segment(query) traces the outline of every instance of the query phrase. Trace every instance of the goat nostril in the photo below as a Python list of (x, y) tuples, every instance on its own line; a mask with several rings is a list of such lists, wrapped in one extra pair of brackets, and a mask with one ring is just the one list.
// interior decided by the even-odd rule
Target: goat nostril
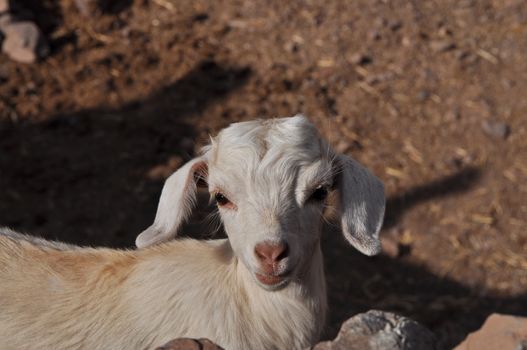
[(260, 250), (258, 246), (255, 249), (255, 253), (256, 257), (260, 260), (266, 260), (267, 257), (266, 256), (261, 249)]
[(264, 263), (267, 263), (272, 261), (272, 250), (270, 246), (270, 245), (263, 243), (259, 244), (255, 247), (255, 254), (258, 260)]
[(289, 253), (289, 248), (287, 244), (281, 244), (277, 246), (276, 255), (273, 255), (273, 261), (279, 261), (288, 257)]
[(256, 245), (254, 252), (255, 251), (256, 258), (260, 261), (267, 264), (272, 264), (280, 261), (285, 258), (289, 255), (289, 248), (287, 244), (283, 243), (276, 244), (264, 243), (260, 243)]

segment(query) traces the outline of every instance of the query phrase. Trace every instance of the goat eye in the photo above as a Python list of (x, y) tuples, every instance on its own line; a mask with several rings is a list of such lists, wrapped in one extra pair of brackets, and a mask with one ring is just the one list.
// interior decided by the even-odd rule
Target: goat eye
[(230, 203), (229, 199), (222, 194), (223, 193), (218, 192), (216, 193), (215, 194), (215, 199), (217, 203), (219, 206), (223, 206), (228, 204)]
[(310, 199), (317, 201), (321, 201), (325, 200), (328, 194), (328, 189), (324, 186), (318, 186), (312, 194), (311, 193)]

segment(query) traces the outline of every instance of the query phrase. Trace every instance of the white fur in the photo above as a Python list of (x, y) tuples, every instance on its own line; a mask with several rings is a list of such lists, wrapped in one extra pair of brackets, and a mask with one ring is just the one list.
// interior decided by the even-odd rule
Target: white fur
[[(227, 349), (302, 349), (315, 343), (323, 327), (326, 310), (326, 295), (320, 239), (325, 202), (312, 200), (311, 195), (318, 186), (334, 189), (340, 198), (338, 207), (345, 236), (352, 245), (369, 256), (379, 251), (378, 235), (384, 212), (384, 193), (382, 183), (356, 162), (344, 156), (334, 154), (305, 117), (296, 117), (233, 124), (214, 138), (202, 156), (189, 162), (167, 180), (163, 189), (154, 224), (138, 236), (136, 243), (141, 249), (134, 251), (81, 248), (32, 238), (9, 231), (0, 234), (0, 349), (151, 349), (177, 337), (208, 338)], [(228, 239), (205, 241), (173, 239), (182, 223), (189, 215), (195, 203), (197, 177), (206, 178), (210, 193), (222, 192), (233, 204), (218, 208)], [(260, 282), (255, 276), (263, 271), (254, 251), (255, 246), (263, 242), (287, 242), (290, 254), (274, 266), (273, 275), (284, 275), (280, 283), (270, 285)]]

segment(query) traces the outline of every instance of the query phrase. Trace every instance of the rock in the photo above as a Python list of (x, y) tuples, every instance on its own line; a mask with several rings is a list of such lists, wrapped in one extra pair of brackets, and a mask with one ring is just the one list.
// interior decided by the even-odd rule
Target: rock
[(11, 21), (2, 28), (3, 33), (4, 31), (5, 39), (2, 46), (2, 51), (8, 55), (13, 60), (23, 63), (34, 63), (40, 58), (45, 57), (49, 52), (49, 48), (42, 35), (39, 29), (33, 22), (25, 21), (15, 22)]
[(313, 347), (312, 350), (432, 350), (436, 349), (436, 340), (433, 333), (413, 320), (387, 312), (372, 310), (366, 313), (360, 314), (353, 317), (344, 322), (338, 335), (333, 341), (322, 342)]
[(497, 121), (492, 121), (486, 120), (482, 122), (482, 127), (485, 133), (490, 136), (496, 138), (505, 139), (509, 136), (511, 129), (510, 131), (510, 126), (503, 122)]
[(527, 318), (509, 315), (491, 314), (487, 319), (481, 329), (468, 335), (466, 339), (453, 350), (467, 350), (471, 349), (486, 350), (502, 349), (521, 350), (527, 349)]
[(0, 14), (6, 12), (8, 12), (10, 9), (10, 3), (9, 5), (10, 0), (0, 0)]
[(368, 32), (368, 37), (370, 40), (374, 40), (376, 41), (381, 39), (381, 35), (379, 31), (374, 29), (373, 29)]
[(402, 28), (403, 23), (399, 20), (393, 20), (388, 24), (389, 28), (393, 31), (397, 31)]
[(162, 346), (157, 348), (156, 350), (222, 350), (224, 349), (207, 339), (196, 339), (182, 338), (173, 340)]
[(422, 102), (426, 100), (430, 97), (431, 93), (427, 90), (420, 90), (417, 94), (417, 100), (420, 102)]
[(372, 63), (372, 59), (369, 55), (357, 53), (350, 56), (350, 62), (354, 64), (361, 65), (366, 65)]
[(351, 143), (345, 140), (340, 140), (335, 147), (335, 151), (342, 154), (346, 154), (351, 148), (352, 147)]
[(434, 41), (430, 41), (430, 48), (436, 53), (449, 51), (455, 48), (457, 48), (456, 47), (455, 43), (454, 43), (449, 40), (438, 40)]

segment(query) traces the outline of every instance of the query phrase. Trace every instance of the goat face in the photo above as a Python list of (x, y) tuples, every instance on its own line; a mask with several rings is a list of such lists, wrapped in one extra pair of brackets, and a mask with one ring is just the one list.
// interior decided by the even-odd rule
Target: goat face
[(196, 179), (206, 180), (210, 193), (216, 200), (223, 224), (234, 253), (252, 275), (255, 282), (265, 289), (272, 290), (281, 288), (304, 273), (319, 242), (328, 195), (334, 191), (339, 199), (335, 209), (341, 217), (343, 233), (350, 243), (365, 254), (372, 255), (379, 251), (378, 232), (381, 226), (384, 210), (384, 190), (381, 182), (356, 162), (344, 156), (335, 154), (319, 136), (314, 126), (303, 116), (288, 118), (246, 122), (233, 124), (219, 133), (205, 149), (203, 156), (192, 160), (170, 177), (164, 186), (154, 224), (140, 235), (136, 242), (138, 247), (147, 246), (173, 238), (177, 233), (177, 229), (190, 213), (195, 199)]

